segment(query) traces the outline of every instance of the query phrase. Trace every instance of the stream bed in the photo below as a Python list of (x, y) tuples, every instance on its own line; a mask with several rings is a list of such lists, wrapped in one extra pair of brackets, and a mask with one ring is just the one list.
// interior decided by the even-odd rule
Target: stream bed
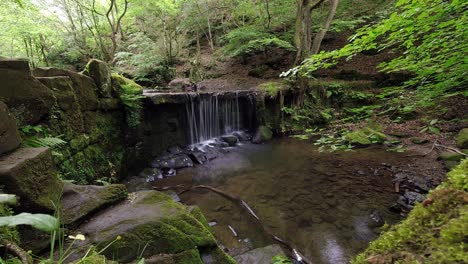
[[(287, 138), (274, 140), (266, 144), (258, 145), (247, 143), (229, 148), (229, 152), (208, 163), (178, 171), (179, 175), (154, 182), (158, 187), (182, 184), (201, 184), (215, 187), (229, 194), (240, 197), (248, 203), (270, 231), (277, 236), (287, 241), (313, 263), (346, 263), (365, 248), (379, 233), (379, 228), (384, 222), (393, 224), (400, 220), (401, 216), (388, 210), (394, 204), (398, 196), (394, 191), (390, 166), (406, 166), (407, 161), (403, 154), (390, 152), (378, 146), (346, 152), (322, 153), (310, 142)], [(182, 202), (186, 204), (196, 204), (201, 208), (208, 221), (212, 222), (216, 237), (232, 256), (252, 249), (278, 243), (271, 239), (247, 211), (221, 195), (205, 190), (194, 190), (181, 195)]]

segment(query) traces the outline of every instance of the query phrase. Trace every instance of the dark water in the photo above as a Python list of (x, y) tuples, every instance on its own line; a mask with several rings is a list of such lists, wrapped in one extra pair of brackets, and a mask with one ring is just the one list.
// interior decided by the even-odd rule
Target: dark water
[[(264, 145), (245, 144), (232, 149), (229, 153), (204, 165), (181, 171), (178, 176), (158, 183), (164, 185), (191, 181), (195, 184), (203, 184), (213, 186), (245, 200), (274, 234), (288, 241), (313, 263), (346, 263), (354, 256), (363, 250), (378, 234), (377, 224), (369, 216), (374, 210), (378, 210), (386, 223), (395, 223), (400, 217), (388, 211), (388, 207), (398, 198), (393, 191), (391, 174), (382, 163), (394, 165), (402, 165), (406, 162), (403, 155), (389, 152), (376, 147), (347, 152), (331, 153), (319, 153), (313, 144), (303, 141), (291, 139), (280, 139)], [(208, 221), (217, 221), (214, 231), (220, 242), (234, 253), (250, 248), (261, 247), (275, 243), (258, 225), (248, 213), (231, 201), (215, 193), (201, 190), (186, 193), (181, 196), (183, 202), (200, 206)], [(234, 237), (229, 225), (237, 232), (238, 237)]]

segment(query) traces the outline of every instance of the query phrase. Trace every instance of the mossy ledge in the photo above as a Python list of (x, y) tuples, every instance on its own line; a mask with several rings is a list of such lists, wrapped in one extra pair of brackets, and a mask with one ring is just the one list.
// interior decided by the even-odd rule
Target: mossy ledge
[(352, 263), (356, 264), (361, 263), (464, 263), (468, 257), (467, 249), (468, 234), (468, 159), (465, 159), (449, 173), (447, 181), (429, 193), (428, 198), (422, 203), (417, 205), (403, 222), (394, 226), (380, 236), (377, 240), (373, 241), (365, 251), (356, 257)]

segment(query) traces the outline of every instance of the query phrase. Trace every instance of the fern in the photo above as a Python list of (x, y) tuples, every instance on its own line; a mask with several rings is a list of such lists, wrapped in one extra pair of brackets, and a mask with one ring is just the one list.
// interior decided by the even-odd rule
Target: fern
[(55, 148), (62, 145), (66, 144), (67, 142), (57, 137), (52, 137), (48, 136), (46, 137), (40, 138), (36, 137), (32, 137), (25, 140), (24, 143), (26, 146), (33, 147), (46, 147)]
[(271, 34), (263, 32), (251, 27), (244, 27), (232, 31), (222, 37), (222, 42), (227, 42), (225, 46), (221, 49), (224, 54), (231, 57), (241, 57), (254, 54), (261, 52), (266, 52), (269, 48), (274, 47), (286, 50), (293, 51), (296, 49), (289, 42), (282, 40), (275, 36)]

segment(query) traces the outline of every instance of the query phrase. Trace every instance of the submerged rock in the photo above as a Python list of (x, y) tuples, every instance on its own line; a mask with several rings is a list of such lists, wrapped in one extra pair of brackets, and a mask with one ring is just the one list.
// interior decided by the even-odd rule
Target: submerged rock
[(383, 226), (385, 222), (379, 210), (373, 210), (370, 215), (371, 220), (372, 220), (374, 225), (377, 227)]
[[(88, 237), (88, 242), (96, 245), (101, 249), (111, 244), (102, 254), (119, 262), (129, 262), (138, 258), (140, 254), (144, 257), (167, 255), (173, 260), (176, 255), (185, 253), (190, 255), (190, 263), (201, 263), (200, 252), (217, 251), (218, 247), (215, 239), (210, 231), (206, 220), (197, 207), (188, 207), (176, 202), (169, 196), (157, 191), (144, 191), (130, 194), (129, 199), (99, 213), (78, 229)], [(219, 263), (232, 263), (227, 255), (220, 253), (220, 259), (224, 261)], [(116, 240), (116, 236), (121, 238)]]
[(285, 255), (285, 254), (283, 250), (280, 246), (275, 244), (276, 245), (272, 245), (261, 248), (258, 248), (247, 252), (241, 255), (235, 256), (234, 258), (237, 262), (239, 264), (253, 264), (251, 263), (260, 264), (270, 264), (272, 260), (272, 258), (278, 255)]
[(113, 184), (105, 186), (81, 185), (77, 185), (69, 183), (65, 184), (61, 201), (62, 219), (65, 224), (69, 224), (74, 223), (104, 208), (122, 200), (127, 197), (127, 188), (123, 185), (117, 184)]

